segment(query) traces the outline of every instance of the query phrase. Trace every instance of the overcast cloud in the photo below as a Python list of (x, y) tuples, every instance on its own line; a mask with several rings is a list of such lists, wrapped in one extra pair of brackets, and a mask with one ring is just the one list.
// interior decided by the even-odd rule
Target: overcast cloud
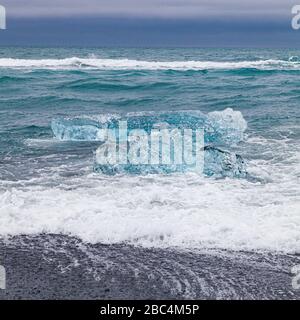
[(262, 15), (273, 16), (290, 14), (292, 6), (298, 3), (296, 0), (201, 0), (48, 0), (0, 0), (0, 4), (4, 5), (7, 9), (8, 15), (15, 17), (36, 17), (83, 16), (88, 16), (92, 15), (96, 16), (125, 17), (157, 17), (168, 18), (180, 17), (185, 18), (194, 17), (219, 15), (224, 16), (236, 16), (245, 15), (249, 16)]

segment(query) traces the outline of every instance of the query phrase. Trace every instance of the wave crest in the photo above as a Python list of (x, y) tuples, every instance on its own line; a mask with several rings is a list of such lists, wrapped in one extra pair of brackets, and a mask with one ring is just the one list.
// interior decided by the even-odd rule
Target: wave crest
[(262, 70), (300, 70), (300, 63), (296, 60), (278, 60), (274, 59), (251, 61), (178, 61), (148, 61), (128, 59), (112, 59), (90, 58), (86, 58), (70, 57), (72, 58), (56, 59), (24, 59), (2, 58), (0, 60), (0, 68), (24, 68), (47, 69), (70, 69), (87, 68), (105, 70), (209, 70), (222, 69), (226, 70), (250, 68)]

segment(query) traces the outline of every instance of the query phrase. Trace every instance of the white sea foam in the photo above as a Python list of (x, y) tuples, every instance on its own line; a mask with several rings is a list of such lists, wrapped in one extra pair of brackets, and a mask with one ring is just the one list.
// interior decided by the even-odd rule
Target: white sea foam
[(0, 68), (20, 68), (55, 69), (68, 69), (87, 68), (109, 70), (192, 70), (223, 69), (255, 68), (262, 70), (300, 70), (300, 63), (296, 61), (274, 60), (275, 59), (252, 61), (187, 61), (148, 61), (124, 59), (111, 59), (89, 58), (85, 58), (71, 57), (73, 58), (57, 59), (24, 59), (2, 58), (0, 60)]
[(55, 186), (49, 187), (40, 180), (35, 184), (33, 180), (21, 183), (20, 187), (7, 184), (6, 191), (0, 192), (0, 236), (25, 234), (58, 233), (75, 236), (91, 243), (99, 242), (108, 244), (125, 242), (145, 246), (161, 246), (165, 247), (176, 246), (180, 248), (218, 248), (238, 250), (268, 250), (288, 252), (300, 252), (300, 213), (299, 166), (294, 162), (299, 160), (299, 153), (294, 153), (286, 162), (279, 165), (265, 162), (255, 162), (251, 164), (258, 175), (260, 170), (271, 176), (270, 183), (255, 183), (244, 180), (231, 179), (219, 180), (202, 178), (195, 174), (176, 175), (122, 176), (107, 177), (95, 174), (91, 174), (62, 180)]

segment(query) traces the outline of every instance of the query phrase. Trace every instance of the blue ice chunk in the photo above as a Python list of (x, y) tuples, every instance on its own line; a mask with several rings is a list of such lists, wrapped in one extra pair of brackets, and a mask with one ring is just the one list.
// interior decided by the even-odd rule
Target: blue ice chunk
[(194, 111), (171, 112), (167, 113), (158, 112), (155, 114), (130, 114), (123, 117), (118, 116), (112, 117), (108, 117), (106, 121), (86, 118), (81, 118), (67, 119), (61, 118), (53, 120), (51, 126), (55, 137), (60, 140), (67, 141), (101, 141), (102, 137), (100, 133), (101, 129), (114, 129), (118, 130), (119, 125), (119, 121), (127, 121), (128, 131), (136, 129), (142, 129), (149, 133), (153, 128), (157, 128), (160, 124), (167, 125), (167, 129), (190, 129), (195, 130), (200, 129), (204, 129), (204, 137), (205, 143), (212, 143), (230, 145), (235, 144), (243, 140), (244, 132), (247, 128), (247, 124), (242, 115), (239, 111), (234, 111), (231, 109), (227, 109), (219, 112), (212, 112), (207, 115)]

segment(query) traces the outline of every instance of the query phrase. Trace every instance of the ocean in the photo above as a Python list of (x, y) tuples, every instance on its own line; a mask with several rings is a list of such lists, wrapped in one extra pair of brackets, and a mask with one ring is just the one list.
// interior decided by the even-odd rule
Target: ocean
[[(290, 268), (299, 263), (300, 245), (300, 88), (300, 50), (251, 49), (147, 48), (2, 48), (0, 50), (0, 237), (2, 245), (15, 256), (26, 247), (31, 254), (45, 250), (51, 251), (51, 260), (59, 252), (61, 258), (55, 257), (56, 267), (65, 264), (74, 271), (79, 266), (97, 282), (104, 269), (113, 266), (122, 271), (121, 263), (139, 280), (139, 273), (148, 272), (165, 279), (167, 291), (159, 290), (157, 296), (164, 297), (262, 298), (277, 297), (280, 291), (287, 297), (300, 296), (291, 286)], [(193, 172), (132, 172), (128, 169), (112, 174), (95, 169), (95, 155), (99, 142), (90, 132), (119, 117), (147, 120), (149, 114), (160, 120), (161, 115), (181, 114), (180, 119), (201, 113), (201, 119), (212, 119), (218, 133), (217, 138), (207, 139), (207, 146), (221, 151), (227, 158), (220, 158), (219, 152), (205, 158), (208, 169), (203, 176)], [(229, 262), (219, 266), (223, 276), (233, 261), (242, 261), (241, 256), (264, 271), (260, 279), (270, 280), (271, 275), (265, 268), (284, 277), (284, 281), (271, 280), (280, 288), (262, 293), (258, 279), (253, 294), (237, 285), (240, 274), (233, 272), (222, 279), (222, 286), (212, 290), (209, 283), (202, 285), (208, 278), (198, 274), (205, 269), (210, 270), (212, 258), (199, 271), (199, 265), (189, 269), (183, 263), (201, 261), (200, 255), (222, 259), (229, 254)], [(151, 297), (151, 289), (142, 292), (130, 289), (128, 284), (124, 290), (107, 297)], [(108, 259), (105, 253), (100, 262), (98, 247), (101, 252), (111, 249), (119, 253)], [(167, 255), (171, 265), (159, 267), (152, 260), (165, 261)], [(151, 263), (146, 261), (147, 251), (152, 258)], [(247, 287), (253, 285), (251, 279), (243, 284)], [(80, 254), (72, 251), (80, 247)], [(66, 262), (72, 254), (72, 263)], [(214, 264), (214, 274), (219, 271)], [(242, 268), (247, 274), (248, 266)], [(56, 270), (61, 275), (62, 269)]]

